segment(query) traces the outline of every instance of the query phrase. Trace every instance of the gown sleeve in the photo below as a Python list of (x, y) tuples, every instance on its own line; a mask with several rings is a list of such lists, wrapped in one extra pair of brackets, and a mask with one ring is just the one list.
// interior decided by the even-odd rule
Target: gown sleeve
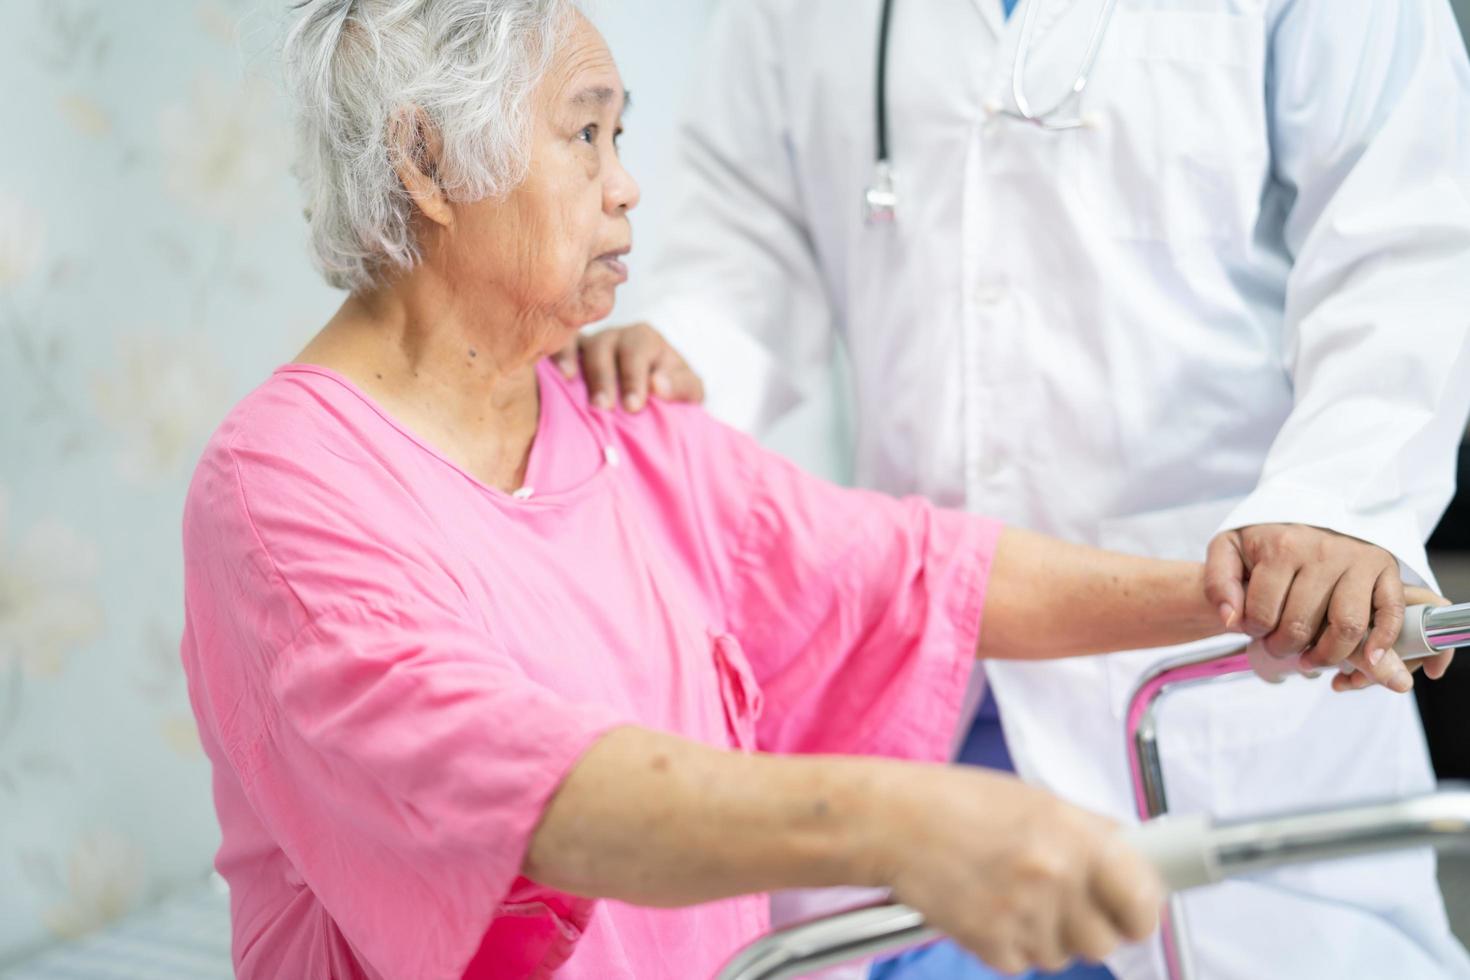
[(723, 530), (719, 547), (726, 622), (746, 656), (764, 702), (757, 726), (757, 745), (764, 751), (877, 755), (928, 760), (947, 759), (955, 737), (962, 701), (975, 661), (986, 588), (1001, 525), (992, 519), (937, 508), (921, 498), (897, 499), (869, 491), (841, 487), (812, 476), (744, 435), (685, 405), (661, 408), (689, 419), (684, 451), (692, 485), (708, 497), (709, 519)]

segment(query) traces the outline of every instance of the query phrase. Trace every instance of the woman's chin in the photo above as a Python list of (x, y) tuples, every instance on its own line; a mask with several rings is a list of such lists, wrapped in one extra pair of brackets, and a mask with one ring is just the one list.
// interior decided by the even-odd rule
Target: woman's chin
[(579, 318), (583, 320), (582, 327), (597, 323), (611, 316), (615, 307), (616, 292), (615, 288), (597, 289), (586, 297), (583, 313)]
[(604, 310), (598, 310), (595, 315), (581, 310), (577, 316), (562, 320), (563, 329), (557, 332), (545, 354), (547, 356), (560, 351), (571, 345), (575, 344), (586, 329), (606, 319), (612, 312), (611, 304)]

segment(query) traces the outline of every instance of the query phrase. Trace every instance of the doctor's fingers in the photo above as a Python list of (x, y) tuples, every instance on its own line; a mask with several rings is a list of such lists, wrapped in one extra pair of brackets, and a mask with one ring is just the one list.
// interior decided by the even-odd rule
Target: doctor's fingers
[(559, 369), (565, 378), (571, 379), (577, 376), (579, 363), (579, 340), (574, 340), (559, 351), (551, 355), (552, 364)]
[(644, 322), (627, 326), (605, 330), (583, 340), (583, 357), (589, 390), (594, 392), (594, 400), (609, 405), (619, 398), (629, 411), (639, 411), (646, 403), (651, 390), (661, 398), (685, 401), (703, 401), (703, 384), (682, 358), (654, 328)]
[[(1409, 662), (1405, 666), (1410, 675), (1422, 668), (1427, 677), (1433, 680), (1440, 680), (1453, 662), (1454, 651), (1448, 651), (1442, 654)], [(1354, 669), (1351, 673), (1345, 672), (1338, 674), (1332, 681), (1333, 690), (1341, 692), (1360, 690), (1378, 684), (1371, 675), (1361, 669)], [(1362, 655), (1356, 655), (1349, 662), (1355, 668), (1359, 667), (1357, 657)]]
[(1229, 530), (1216, 535), (1209, 544), (1206, 557), (1205, 584), (1206, 599), (1219, 611), (1222, 627), (1228, 630), (1238, 628), (1245, 598), (1246, 567), (1242, 553), (1241, 533), (1237, 530)]
[(616, 366), (616, 337), (608, 336), (616, 330), (608, 330), (582, 339), (580, 347), (582, 368), (590, 403), (601, 409), (612, 409), (617, 399)]
[(1300, 567), (1299, 563), (1280, 556), (1260, 563), (1249, 569), (1240, 630), (1253, 637), (1261, 639), (1274, 632), (1281, 619), (1281, 615), (1292, 586)]
[[(1454, 651), (1450, 650), (1435, 656), (1413, 662), (1409, 665), (1411, 672), (1422, 666), (1426, 675), (1433, 680), (1441, 679), (1453, 661)], [(1426, 588), (1414, 586), (1404, 587), (1404, 606), (1417, 605), (1445, 606), (1451, 604), (1450, 600)]]
[(617, 377), (624, 407), (633, 412), (641, 410), (647, 402), (654, 361), (666, 346), (662, 338), (646, 324), (637, 324), (618, 332), (615, 355)]
[(1370, 660), (1376, 659), (1376, 651), (1386, 651), (1384, 659), (1398, 659), (1393, 647), (1398, 643), (1405, 622), (1406, 600), (1405, 589), (1396, 562), (1384, 567), (1376, 580), (1372, 594), (1372, 624), (1364, 643), (1364, 650)]
[(694, 403), (702, 403), (706, 394), (702, 380), (672, 346), (665, 345), (662, 351), (655, 357), (652, 367), (650, 386), (655, 394), (663, 400)]
[[(1279, 658), (1293, 657), (1313, 647), (1314, 642), (1319, 642), (1329, 618), (1330, 604), (1344, 577), (1344, 569), (1314, 562), (1299, 568), (1289, 587), (1278, 621), (1272, 631), (1262, 638), (1263, 645), (1271, 656)], [(1358, 612), (1365, 632), (1371, 608), (1372, 580), (1371, 575), (1355, 595), (1361, 608)], [(1362, 638), (1361, 634), (1352, 645), (1342, 652), (1340, 660), (1351, 654)], [(1352, 607), (1351, 599), (1344, 597), (1344, 607)]]
[(1452, 664), (1455, 651), (1452, 650), (1421, 661), (1425, 674), (1432, 680), (1438, 680), (1442, 678)]
[(1376, 661), (1370, 661), (1366, 650), (1359, 650), (1340, 665), (1340, 671), (1332, 680), (1333, 690), (1338, 692), (1355, 691), (1375, 686), (1386, 687), (1398, 693), (1406, 693), (1412, 689), (1412, 671), (1418, 668), (1418, 663), (1406, 667), (1395, 652), (1389, 650)]
[(620, 399), (626, 410), (637, 412), (646, 404), (652, 363), (664, 345), (662, 338), (644, 323), (627, 327), (607, 329), (587, 338), (583, 343), (583, 358), (589, 386), (599, 403)]
[[(1394, 649), (1404, 622), (1404, 605), (1447, 605), (1448, 600), (1424, 588), (1403, 586), (1396, 569), (1383, 572), (1375, 584), (1375, 602), (1383, 609), (1375, 611), (1375, 623), (1369, 637), (1362, 646), (1348, 661), (1354, 671), (1340, 673), (1332, 682), (1335, 691), (1361, 690), (1377, 682), (1402, 693), (1412, 688), (1412, 673), (1422, 667), (1431, 679), (1439, 679), (1452, 661), (1452, 652), (1404, 663)], [(1392, 635), (1393, 639), (1387, 644), (1379, 642), (1380, 637)]]
[[(1371, 686), (1377, 686), (1371, 675), (1364, 670), (1360, 662), (1362, 654), (1358, 654), (1342, 665), (1338, 673), (1332, 679), (1331, 684), (1333, 691), (1341, 693), (1362, 690)], [(1347, 669), (1351, 665), (1351, 672)]]
[[(1345, 672), (1334, 679), (1334, 690), (1359, 690), (1372, 685), (1381, 685), (1399, 693), (1405, 693), (1412, 689), (1413, 682), (1410, 671), (1392, 649), (1381, 653), (1376, 659), (1369, 657), (1369, 651), (1361, 650), (1353, 654), (1342, 666), (1351, 669), (1351, 673)], [(1339, 678), (1345, 678), (1342, 684), (1338, 683)]]
[[(1373, 619), (1373, 595), (1377, 579), (1376, 571), (1357, 565), (1348, 567), (1328, 589), (1324, 599), (1323, 619), (1314, 633), (1314, 640), (1302, 654), (1300, 666), (1303, 671), (1335, 666), (1362, 649)], [(1302, 583), (1306, 570), (1296, 581)], [(1298, 591), (1299, 586), (1294, 585), (1293, 592)], [(1283, 618), (1289, 618), (1289, 611)]]

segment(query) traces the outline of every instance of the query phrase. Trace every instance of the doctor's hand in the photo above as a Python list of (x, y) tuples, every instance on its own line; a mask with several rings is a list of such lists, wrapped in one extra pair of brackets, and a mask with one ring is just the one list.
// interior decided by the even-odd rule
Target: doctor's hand
[(1270, 524), (1222, 532), (1210, 543), (1206, 568), (1206, 592), (1227, 630), (1239, 630), (1254, 638), (1269, 657), (1295, 661), (1303, 673), (1333, 667), (1355, 655), (1365, 677), (1403, 693), (1412, 688), (1412, 676), (1393, 649), (1404, 622), (1405, 593), (1395, 556), (1375, 545), (1328, 530), (1297, 524)]
[(576, 377), (579, 361), (585, 377), (590, 402), (597, 407), (609, 410), (620, 397), (625, 409), (635, 412), (643, 408), (651, 393), (669, 401), (702, 402), (704, 398), (703, 383), (679, 353), (648, 323), (640, 323), (627, 326), (610, 328), (584, 336), (551, 357), (567, 378)]
[(1156, 928), (1164, 889), (1153, 867), (1121, 837), (1115, 824), (1009, 776), (968, 767), (900, 765), (886, 770), (893, 779), (875, 787), (874, 797), (884, 809), (881, 882), (892, 888), (895, 898), (921, 912), (929, 923), (1008, 975), (1034, 967), (1055, 972), (1076, 958), (1097, 962), (1123, 942), (1142, 940)]
[[(1344, 669), (1332, 679), (1332, 688), (1338, 692), (1360, 690), (1381, 682), (1372, 675), (1372, 667), (1365, 662), (1365, 652), (1361, 651), (1352, 656), (1343, 664)], [(1452, 662), (1455, 651), (1447, 651), (1436, 656), (1410, 661), (1407, 666), (1411, 674), (1422, 668), (1430, 679), (1438, 680), (1445, 674)], [(1424, 605), (1439, 606), (1450, 605), (1449, 600), (1426, 589), (1418, 587), (1406, 587), (1405, 592), (1406, 606)]]

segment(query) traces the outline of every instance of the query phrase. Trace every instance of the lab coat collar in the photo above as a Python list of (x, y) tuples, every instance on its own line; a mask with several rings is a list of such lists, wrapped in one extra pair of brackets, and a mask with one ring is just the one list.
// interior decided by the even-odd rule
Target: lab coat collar
[(972, 0), (983, 21), (997, 37), (1001, 36), (1008, 27), (1001, 0)]
[(1033, 46), (1041, 40), (1075, 4), (1075, 0), (1021, 0), (1008, 19), (1004, 12), (1002, 0), (972, 0), (983, 21), (998, 38), (1005, 36), (1009, 30), (1019, 39), (1021, 19), (1024, 15), (1024, 5), (1041, 1), (1043, 5), (1039, 11), (1033, 39)]

